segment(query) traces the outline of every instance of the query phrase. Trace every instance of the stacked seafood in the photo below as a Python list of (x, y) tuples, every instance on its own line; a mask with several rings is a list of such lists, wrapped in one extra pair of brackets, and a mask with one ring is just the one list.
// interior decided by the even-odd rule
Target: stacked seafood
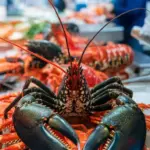
[[(26, 44), (19, 45), (11, 41), (4, 37), (0, 37), (1, 40), (10, 44), (17, 49), (17, 53), (12, 56), (8, 56), (0, 59), (1, 68), (0, 73), (4, 77), (1, 83), (1, 91), (3, 90), (3, 86), (8, 87), (12, 87), (10, 91), (0, 96), (0, 110), (1, 114), (0, 121), (0, 127), (1, 133), (0, 137), (1, 149), (6, 150), (23, 150), (27, 149), (38, 150), (51, 150), (55, 149), (60, 150), (75, 150), (79, 149), (90, 150), (127, 149), (137, 149), (141, 150), (145, 148), (146, 130), (150, 128), (150, 117), (143, 114), (143, 109), (150, 109), (150, 105), (138, 104), (133, 100), (133, 92), (122, 84), (122, 79), (130, 77), (125, 71), (125, 68), (132, 64), (134, 55), (132, 48), (124, 44), (107, 43), (105, 46), (102, 42), (98, 43), (91, 41), (88, 44), (88, 39), (70, 34), (65, 27), (59, 28), (58, 25), (52, 25), (52, 30), (44, 38), (46, 39), (26, 41)], [(9, 79), (17, 75), (17, 82), (24, 82), (23, 88), (15, 89), (10, 84)], [(54, 5), (49, 1), (52, 6)]]

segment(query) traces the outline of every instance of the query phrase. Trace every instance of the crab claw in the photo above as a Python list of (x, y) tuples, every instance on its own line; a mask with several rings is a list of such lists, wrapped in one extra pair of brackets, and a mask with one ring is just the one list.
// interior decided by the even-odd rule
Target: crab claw
[(29, 95), (24, 97), (23, 97), (16, 107), (13, 117), (14, 126), (17, 133), (21, 139), (30, 149), (35, 150), (55, 150), (53, 149), (60, 150), (66, 150), (70, 149), (69, 145), (63, 140), (65, 139), (60, 137), (64, 136), (71, 140), (75, 145), (79, 146), (79, 140), (75, 132), (71, 126), (62, 118), (58, 115), (54, 113), (51, 109), (35, 102), (33, 97)]

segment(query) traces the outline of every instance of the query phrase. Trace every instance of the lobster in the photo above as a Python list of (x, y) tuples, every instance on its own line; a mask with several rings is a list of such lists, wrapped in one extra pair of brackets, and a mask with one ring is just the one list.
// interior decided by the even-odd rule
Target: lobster
[[(101, 121), (98, 121), (91, 118), (90, 123), (94, 123), (98, 125), (94, 131), (93, 131), (84, 147), (85, 150), (92, 149), (98, 149), (103, 143), (106, 148), (115, 146), (115, 149), (119, 149), (120, 146), (127, 149), (133, 148), (138, 145), (139, 149), (143, 149), (146, 133), (146, 127), (144, 115), (135, 102), (131, 98), (132, 92), (121, 85), (119, 78), (112, 78), (98, 85), (90, 91), (87, 86), (83, 87), (87, 90), (80, 90), (82, 84), (85, 85), (86, 81), (83, 75), (80, 73), (82, 80), (77, 80), (76, 85), (73, 84), (74, 79), (70, 78), (66, 75), (64, 78), (64, 82), (67, 86), (62, 86), (57, 96), (53, 94), (51, 90), (47, 89), (40, 81), (34, 78), (30, 78), (26, 83), (24, 87), (23, 94), (24, 95), (22, 98), (22, 93), (11, 103), (5, 111), (5, 118), (8, 110), (18, 101), (13, 117), (14, 126), (16, 131), (19, 136), (28, 147), (32, 149), (52, 149), (50, 145), (58, 149), (69, 149), (69, 147), (64, 144), (65, 148), (63, 147), (61, 142), (57, 140), (57, 135), (51, 138), (51, 130), (54, 129), (60, 132), (65, 136), (70, 137), (75, 133), (70, 131), (67, 122), (64, 127), (59, 121), (52, 118), (49, 118), (50, 116), (55, 117), (55, 113), (51, 111), (53, 109), (59, 114), (72, 124), (77, 124), (85, 121), (84, 119), (88, 116), (96, 116), (91, 112), (109, 110), (114, 108), (111, 112), (103, 117)], [(72, 70), (74, 71), (68, 69), (68, 73), (74, 73), (74, 78), (78, 77), (77, 71), (79, 70), (77, 64), (72, 64), (74, 68), (78, 70)], [(28, 88), (31, 81), (40, 87), (38, 88)], [(112, 102), (105, 103), (113, 98), (115, 98), (118, 106), (113, 106)], [(125, 136), (122, 143), (119, 139), (119, 141), (115, 141), (116, 136)], [(137, 134), (137, 129), (134, 127), (137, 121), (141, 129)], [(136, 143), (129, 143), (127, 134), (131, 134), (131, 139)], [(71, 118), (73, 117), (80, 121), (74, 123), (75, 120)], [(34, 145), (34, 140), (38, 141), (39, 144)], [(44, 130), (48, 129), (50, 135)], [(35, 132), (30, 131), (31, 128), (35, 130)], [(129, 126), (133, 126), (133, 128), (128, 129)], [(38, 113), (37, 109), (42, 111)], [(118, 130), (125, 129), (121, 132)], [(47, 138), (47, 140), (43, 140), (43, 138)], [(117, 88), (120, 87), (120, 90), (114, 88)], [(48, 108), (43, 105), (45, 105), (51, 108)], [(33, 119), (29, 117), (34, 116)], [(88, 124), (88, 119), (86, 120), (87, 124)], [(44, 129), (44, 124), (45, 122), (46, 124)], [(32, 134), (25, 134), (29, 132)], [(63, 132), (68, 131), (66, 134)], [(46, 128), (48, 126), (51, 128)], [(43, 128), (42, 132), (41, 132), (42, 127)], [(32, 141), (29, 139), (34, 139)], [(48, 139), (48, 143), (46, 142)], [(116, 143), (115, 145), (112, 143)], [(76, 142), (73, 143), (77, 144)]]
[[(60, 150), (65, 149), (71, 149), (70, 144), (66, 137), (71, 141), (79, 148), (79, 138), (73, 129), (80, 130), (84, 126), (89, 132), (88, 140), (84, 142), (83, 150), (112, 149), (120, 150), (121, 149), (143, 149), (146, 136), (146, 124), (144, 114), (132, 98), (132, 91), (124, 87), (119, 77), (113, 77), (95, 86), (94, 88), (90, 89), (83, 74), (83, 70), (81, 64), (82, 59), (86, 49), (85, 47), (80, 59), (79, 62), (71, 62), (66, 72), (57, 66), (60, 69), (65, 73), (63, 80), (57, 95), (53, 93), (51, 89), (46, 86), (40, 81), (33, 77), (29, 78), (26, 82), (20, 95), (16, 97), (14, 101), (5, 109), (4, 114), (5, 120), (8, 116), (8, 112), (16, 105), (13, 115), (13, 121), (14, 127), (18, 135), (21, 139), (30, 149), (35, 150), (33, 149), (39, 150), (43, 149), (47, 150), (54, 149)], [(56, 65), (37, 54), (22, 48), (22, 49), (43, 60), (56, 66)], [(53, 7), (59, 19), (58, 14), (52, 2), (48, 0)], [(29, 88), (30, 83), (33, 83), (37, 86)], [(100, 112), (104, 112), (104, 116), (101, 118)], [(5, 41), (11, 43), (10, 41), (0, 38)], [(69, 47), (68, 49), (68, 54), (70, 58)], [(65, 35), (66, 40), (67, 42), (67, 37)], [(62, 24), (61, 19), (60, 22)]]
[[(11, 133), (7, 134), (0, 135), (1, 140), (0, 141), (1, 144), (6, 147), (5, 150), (8, 149), (15, 149), (19, 147), (21, 147), (23, 150), (25, 146), (21, 141), (20, 143), (19, 138), (15, 132), (12, 121), (11, 117), (12, 117), (13, 112), (12, 110), (9, 114), (9, 119), (6, 120), (6, 121), (2, 119), (2, 122), (0, 124), (0, 131), (4, 131), (9, 129), (10, 132)], [(60, 84), (64, 75), (64, 73), (60, 70), (52, 65), (49, 65), (45, 67), (41, 73), (44, 73), (46, 79), (45, 84), (46, 82), (46, 85), (50, 86), (52, 90), (56, 93), (57, 93), (58, 89), (58, 87)], [(88, 86), (91, 87), (92, 87), (98, 83), (99, 83), (109, 78), (103, 73), (98, 72), (91, 68), (85, 65), (82, 65), (84, 75), (87, 81)], [(15, 97), (21, 93), (19, 92), (14, 92), (16, 93), (11, 93), (7, 95), (6, 94), (1, 96), (0, 97), (0, 103), (1, 111), (0, 113), (2, 117), (3, 112), (5, 109), (12, 101)], [(68, 66), (63, 66), (63, 68), (66, 68)], [(16, 140), (17, 141), (17, 139), (19, 143), (15, 143)], [(14, 143), (12, 142), (14, 141)]]

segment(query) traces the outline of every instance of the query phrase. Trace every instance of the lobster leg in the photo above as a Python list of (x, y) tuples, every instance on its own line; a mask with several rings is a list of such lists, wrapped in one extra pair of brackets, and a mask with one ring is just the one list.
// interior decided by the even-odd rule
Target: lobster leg
[[(105, 91), (105, 93), (104, 91), (102, 95), (99, 95), (91, 100), (91, 106), (93, 106), (103, 104), (107, 102), (112, 99), (116, 99), (119, 95), (122, 95), (126, 94), (122, 92), (122, 91), (114, 89), (109, 89)], [(135, 101), (134, 103), (136, 104)]]
[(23, 90), (29, 87), (30, 83), (33, 83), (38, 86), (45, 91), (51, 96), (56, 98), (56, 95), (47, 87), (40, 81), (37, 79), (33, 77), (30, 77), (26, 82), (23, 88)]
[(100, 111), (111, 110), (112, 108), (113, 107), (111, 103), (107, 103), (109, 104), (105, 104), (96, 106), (90, 106), (90, 111)]
[(96, 96), (100, 96), (100, 93), (102, 96), (102, 92), (103, 94), (106, 90), (111, 89), (116, 89), (117, 90), (118, 89), (130, 96), (132, 99), (133, 93), (130, 89), (126, 88), (122, 85), (117, 83), (112, 83), (108, 85), (107, 85), (104, 87), (98, 90), (92, 94), (92, 98), (95, 98)]
[(24, 87), (23, 88), (23, 93), (21, 94), (17, 97), (15, 99), (5, 110), (4, 113), (4, 118), (7, 118), (7, 114), (10, 109), (17, 104), (17, 103), (25, 93), (24, 90), (28, 88), (31, 82), (32, 83), (33, 83), (40, 87), (43, 91), (46, 91), (50, 97), (56, 98), (56, 95), (47, 87), (40, 81), (37, 79), (33, 77), (30, 77), (25, 83)]
[(123, 85), (120, 78), (116, 76), (111, 78), (110, 78), (107, 80), (95, 86), (91, 91), (91, 93), (93, 93), (102, 88), (109, 84), (117, 82), (118, 83), (122, 85)]

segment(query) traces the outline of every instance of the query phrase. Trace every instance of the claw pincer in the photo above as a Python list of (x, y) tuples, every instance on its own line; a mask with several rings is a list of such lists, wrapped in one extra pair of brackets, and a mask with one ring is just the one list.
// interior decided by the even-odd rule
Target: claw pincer
[(78, 138), (76, 134), (70, 125), (62, 118), (58, 115), (53, 112), (50, 108), (44, 106), (44, 105), (37, 103), (37, 101), (34, 97), (30, 95), (27, 95), (21, 99), (17, 105), (13, 116), (14, 126), (19, 136), (24, 142), (27, 146), (33, 150), (54, 150), (52, 149), (61, 150), (68, 150), (69, 146), (62, 141), (59, 137), (55, 131), (59, 132), (63, 135), (70, 139), (73, 143), (77, 145), (78, 143)]

